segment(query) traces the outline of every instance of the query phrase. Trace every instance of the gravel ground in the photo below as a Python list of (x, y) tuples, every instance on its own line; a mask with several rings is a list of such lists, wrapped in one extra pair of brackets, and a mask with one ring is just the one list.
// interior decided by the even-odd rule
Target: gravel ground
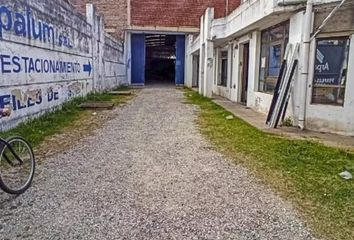
[(73, 148), (46, 160), (40, 165), (32, 188), (25, 194), (16, 198), (0, 193), (0, 239), (171, 239), (314, 239), (310, 232), (299, 218), (290, 204), (277, 197), (271, 190), (263, 185), (243, 167), (235, 165), (213, 150), (209, 144), (199, 133), (194, 121), (197, 115), (197, 108), (184, 104), (183, 92), (173, 89), (155, 87), (144, 89), (127, 107), (115, 109), (116, 117), (91, 136), (82, 140)]

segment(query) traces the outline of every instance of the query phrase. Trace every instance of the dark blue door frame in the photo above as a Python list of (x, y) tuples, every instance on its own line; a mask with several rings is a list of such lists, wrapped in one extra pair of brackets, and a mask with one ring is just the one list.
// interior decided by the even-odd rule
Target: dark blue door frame
[(185, 36), (183, 35), (177, 35), (176, 38), (176, 64), (175, 69), (176, 67), (175, 82), (178, 87), (179, 86), (184, 85), (185, 79)]
[(131, 39), (131, 52), (132, 56), (131, 65), (131, 84), (134, 85), (144, 85), (145, 83), (145, 67), (146, 55), (145, 38), (145, 34), (132, 34)]

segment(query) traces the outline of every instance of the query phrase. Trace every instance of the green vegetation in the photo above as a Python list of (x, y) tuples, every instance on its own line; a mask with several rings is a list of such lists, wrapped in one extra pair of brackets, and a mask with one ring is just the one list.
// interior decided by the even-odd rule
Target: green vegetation
[(293, 126), (293, 122), (291, 118), (290, 117), (286, 117), (288, 118), (285, 118), (282, 124), (282, 126), (289, 127)]
[(46, 113), (43, 115), (23, 123), (11, 130), (4, 132), (0, 132), (0, 136), (4, 138), (11, 136), (23, 136), (35, 147), (37, 146), (45, 140), (45, 138), (61, 132), (64, 128), (70, 125), (74, 122), (81, 119), (88, 111), (83, 109), (78, 106), (84, 102), (112, 102), (115, 104), (119, 104), (121, 101), (121, 97), (111, 95), (106, 92), (104, 93), (94, 93), (90, 94), (85, 97), (79, 97), (65, 103), (61, 107), (54, 111)]
[(314, 230), (319, 234), (332, 239), (354, 239), (354, 181), (341, 179), (338, 174), (345, 170), (354, 173), (354, 153), (326, 146), (316, 142), (301, 140), (291, 140), (260, 131), (237, 117), (233, 120), (226, 120), (225, 116), (233, 115), (210, 100), (190, 90), (186, 90), (188, 103), (198, 105), (201, 110), (198, 122), (202, 133), (206, 135), (217, 148), (226, 155), (235, 160), (236, 163), (244, 165), (252, 171), (266, 183), (274, 188), (281, 196), (291, 200)]

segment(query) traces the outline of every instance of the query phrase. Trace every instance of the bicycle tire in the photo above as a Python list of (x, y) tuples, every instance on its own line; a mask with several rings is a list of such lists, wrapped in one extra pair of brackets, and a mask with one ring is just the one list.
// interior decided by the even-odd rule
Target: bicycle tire
[[(28, 177), (25, 184), (19, 188), (15, 189), (12, 189), (14, 188), (8, 186), (3, 180), (0, 168), (0, 188), (5, 192), (9, 194), (18, 195), (23, 194), (31, 185), (34, 177), (36, 165), (35, 158), (32, 147), (31, 146), (24, 138), (20, 137), (11, 137), (7, 139), (6, 138), (7, 143), (11, 145), (15, 142), (20, 142), (26, 146), (30, 156), (30, 162), (32, 167), (31, 169)], [(2, 158), (5, 151), (8, 147), (4, 146), (0, 153), (0, 162)]]

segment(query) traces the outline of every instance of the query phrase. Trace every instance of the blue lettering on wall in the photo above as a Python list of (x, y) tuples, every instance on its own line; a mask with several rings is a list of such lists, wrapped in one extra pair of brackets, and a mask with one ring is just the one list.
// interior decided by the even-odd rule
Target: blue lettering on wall
[(0, 55), (1, 65), (1, 72), (4, 73), (10, 73), (13, 71), (11, 71), (9, 66), (11, 66), (10, 57), (9, 55)]
[(17, 107), (19, 111), (20, 110), (23, 109), (27, 107), (28, 106), (23, 103), (18, 99), (16, 105), (17, 103)]
[(11, 95), (3, 95), (1, 96), (0, 97), (0, 108), (5, 108), (6, 106), (11, 104)]
[(35, 106), (35, 102), (31, 99), (33, 98), (28, 98), (27, 102), (27, 106), (30, 107)]
[(14, 73), (18, 73), (22, 71), (21, 70), (20, 58), (16, 56), (13, 56), (12, 60), (13, 66), (14, 64), (13, 71)]
[[(5, 30), (9, 31), (12, 27), (12, 14), (10, 10), (3, 6), (1, 7), (0, 8), (0, 38), (2, 38), (2, 31)], [(7, 20), (3, 22), (3, 19), (5, 19)]]
[(25, 14), (19, 12), (13, 13), (9, 8), (5, 6), (0, 6), (0, 39), (3, 38), (4, 31), (13, 31), (16, 35), (26, 37), (32, 39), (50, 43), (65, 47), (72, 48), (73, 46), (70, 38), (63, 33), (58, 33), (58, 31), (55, 31), (54, 27), (43, 21), (39, 20), (33, 16), (31, 10), (27, 5)]
[(4, 54), (0, 54), (0, 72), (3, 74), (18, 73), (22, 72), (27, 73), (46, 73), (50, 74), (55, 73), (80, 73), (81, 71), (86, 72), (90, 75), (92, 68), (90, 62), (88, 65), (84, 64), (81, 70), (81, 64), (77, 62), (71, 62), (59, 60), (44, 59), (20, 56), (12, 56)]
[[(4, 95), (0, 95), (0, 108), (11, 107), (13, 111), (18, 111), (24, 109), (33, 107), (37, 105), (41, 105), (43, 103), (43, 99), (41, 95), (37, 96), (35, 100), (30, 97), (28, 97), (26, 101), (17, 98), (15, 95), (6, 94)], [(52, 91), (49, 91), (47, 96), (48, 102), (51, 102), (59, 100), (59, 92), (51, 90)]]
[(59, 99), (59, 93), (54, 91), (50, 91), (48, 94), (48, 102), (50, 102), (55, 101)]
[(15, 16), (16, 16), (16, 20), (14, 24), (14, 30), (17, 36), (18, 35), (23, 35), (21, 36), (26, 37), (26, 22), (25, 18), (22, 14), (18, 13), (16, 13)]

